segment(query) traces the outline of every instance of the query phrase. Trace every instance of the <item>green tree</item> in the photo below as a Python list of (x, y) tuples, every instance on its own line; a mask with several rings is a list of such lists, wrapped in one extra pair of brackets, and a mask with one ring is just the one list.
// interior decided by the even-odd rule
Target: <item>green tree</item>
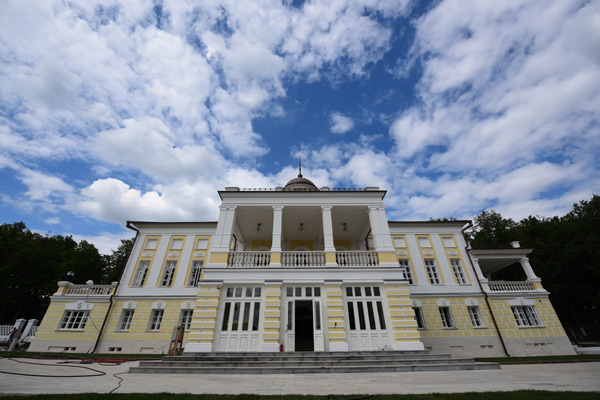
[(121, 239), (121, 243), (117, 249), (112, 251), (112, 254), (104, 256), (106, 265), (105, 274), (105, 282), (109, 283), (118, 281), (126, 264), (133, 247), (134, 239)]

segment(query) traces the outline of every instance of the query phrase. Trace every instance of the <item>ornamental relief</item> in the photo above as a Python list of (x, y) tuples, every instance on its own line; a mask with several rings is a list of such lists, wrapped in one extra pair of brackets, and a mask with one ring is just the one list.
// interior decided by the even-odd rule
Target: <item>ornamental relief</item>
[(178, 257), (179, 255), (179, 253), (177, 252), (172, 252), (168, 253), (168, 256), (171, 257)]
[(448, 251), (449, 256), (450, 255), (454, 255), (453, 256), (459, 255), (459, 252), (457, 251)]
[(422, 254), (427, 256), (431, 256), (435, 254), (434, 253), (433, 251), (426, 251), (428, 250), (424, 251), (423, 250)]
[(151, 252), (144, 252), (143, 254), (142, 252), (142, 257), (146, 257), (146, 258), (154, 256), (153, 255), (153, 253)]
[(203, 252), (197, 252), (193, 254), (195, 255), (193, 256), (198, 257), (204, 257), (206, 254)]
[(398, 250), (397, 255), (405, 256), (408, 255), (408, 252), (406, 251), (399, 251)]

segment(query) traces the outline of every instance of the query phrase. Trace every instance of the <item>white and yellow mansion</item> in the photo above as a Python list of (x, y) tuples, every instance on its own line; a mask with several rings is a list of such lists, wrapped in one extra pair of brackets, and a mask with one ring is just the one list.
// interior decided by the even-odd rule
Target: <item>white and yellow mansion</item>
[[(462, 231), (471, 226), (469, 221), (388, 222), (383, 201), (386, 191), (373, 186), (362, 189), (318, 188), (301, 174), (285, 186), (272, 189), (245, 189), (229, 187), (219, 193), (222, 200), (218, 222), (151, 222), (129, 221), (127, 226), (137, 232), (133, 249), (119, 282), (108, 285), (77, 285), (61, 281), (29, 350), (111, 353), (166, 353), (176, 326), (185, 326), (184, 352), (260, 352), (400, 350), (422, 350), (468, 357), (575, 354), (540, 281), (526, 259), (531, 249), (518, 248), (487, 250), (470, 250)], [(520, 262), (528, 280), (515, 282), (489, 280), (490, 273)]]

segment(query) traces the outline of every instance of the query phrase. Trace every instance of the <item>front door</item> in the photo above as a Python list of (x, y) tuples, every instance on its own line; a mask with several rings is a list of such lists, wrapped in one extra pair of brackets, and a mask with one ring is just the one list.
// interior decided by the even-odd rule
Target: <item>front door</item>
[(295, 324), (295, 351), (314, 351), (314, 340), (312, 300), (295, 300), (295, 316), (294, 320)]
[(304, 351), (324, 351), (324, 345), (322, 324), (321, 301), (321, 289), (318, 287), (286, 287), (285, 330), (285, 352)]

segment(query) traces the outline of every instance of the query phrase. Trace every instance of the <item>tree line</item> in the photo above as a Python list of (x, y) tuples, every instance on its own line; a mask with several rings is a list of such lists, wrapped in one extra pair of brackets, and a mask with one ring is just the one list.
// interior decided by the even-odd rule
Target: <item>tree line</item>
[(93, 244), (83, 240), (78, 243), (70, 236), (44, 235), (30, 231), (22, 221), (11, 224), (0, 224), (0, 324), (11, 324), (18, 318), (35, 318), (41, 320), (50, 302), (50, 296), (56, 292), (58, 280), (82, 284), (91, 279), (98, 284), (109, 283), (118, 280), (132, 247), (133, 240), (121, 240), (121, 245), (109, 255), (101, 255)]

